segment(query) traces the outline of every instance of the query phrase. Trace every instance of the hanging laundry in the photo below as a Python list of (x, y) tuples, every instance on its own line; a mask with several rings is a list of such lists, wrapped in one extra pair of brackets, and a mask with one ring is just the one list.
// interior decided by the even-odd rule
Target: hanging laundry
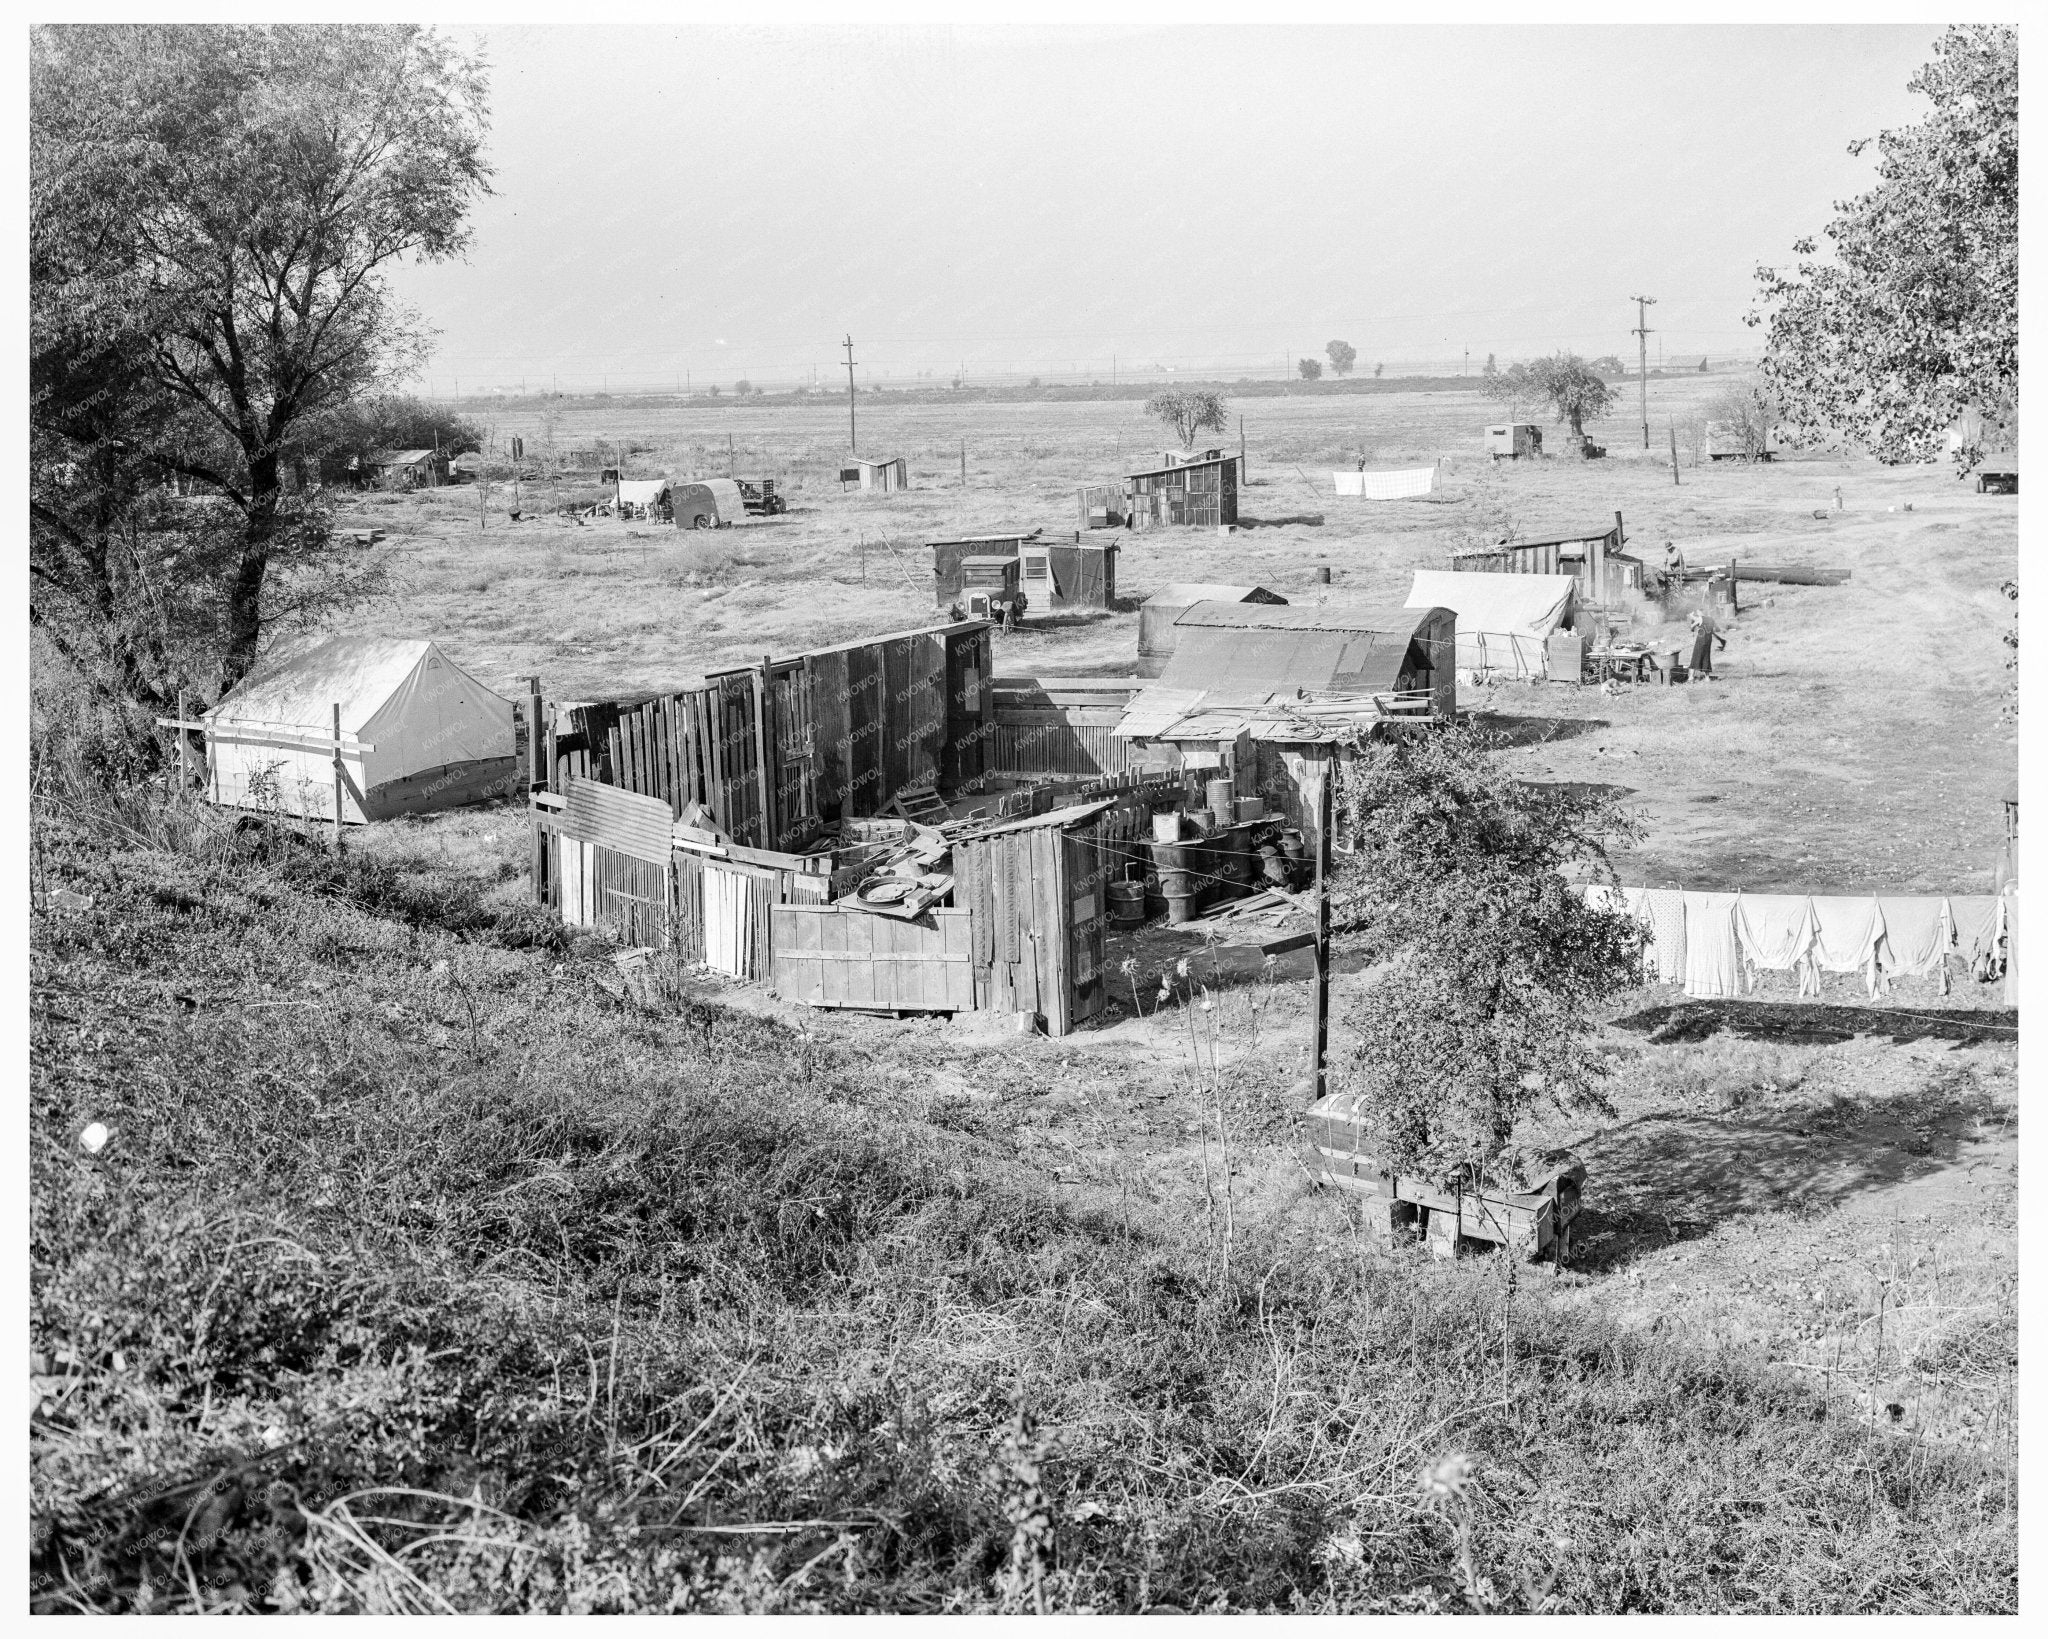
[(1820, 972), (1864, 972), (1868, 994), (1874, 998), (1878, 992), (1877, 954), (1883, 928), (1875, 897), (1815, 896), (1808, 900), (1814, 916), (1815, 936), (1808, 963), (1813, 978), (1812, 993), (1818, 994)]
[(1676, 889), (1644, 889), (1642, 902), (1652, 928), (1655, 965), (1659, 977), (1666, 983), (1684, 983), (1686, 979), (1687, 945), (1684, 894)]
[(1878, 909), (1883, 926), (1878, 963), (1880, 974), (1887, 978), (1941, 973), (1943, 993), (1947, 991), (1947, 972), (1944, 959), (1951, 942), (1946, 900), (1940, 898), (1879, 896)]
[[(1640, 956), (1640, 980), (1644, 983), (1653, 982), (1656, 975), (1655, 944), (1655, 928), (1649, 905), (1647, 889), (1625, 887), (1620, 890), (1624, 908), (1641, 928), (1644, 936)], [(1682, 929), (1682, 913), (1680, 923)]]
[(1698, 999), (1732, 997), (1741, 994), (1742, 979), (1735, 911), (1738, 895), (1722, 893), (1684, 893), (1685, 994)]
[(1815, 936), (1814, 918), (1810, 900), (1804, 895), (1738, 895), (1736, 922), (1743, 956), (1752, 970), (1752, 987), (1756, 970), (1800, 972), (1800, 994), (1817, 993), (1817, 983), (1810, 983), (1810, 969), (1807, 962)]
[(1960, 958), (1966, 970), (1981, 979), (1989, 977), (1993, 963), (2000, 958), (2004, 929), (2003, 896), (1977, 896), (1952, 896), (1948, 901), (1954, 953)]

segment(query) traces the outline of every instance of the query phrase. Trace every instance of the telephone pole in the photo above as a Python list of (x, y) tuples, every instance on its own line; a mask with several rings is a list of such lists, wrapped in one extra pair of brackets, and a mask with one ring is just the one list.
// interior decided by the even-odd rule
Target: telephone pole
[(853, 356), (853, 343), (849, 332), (843, 345), (847, 355), (847, 364), (849, 388), (849, 424), (850, 452), (857, 454), (857, 426), (855, 397), (856, 393), (854, 370), (856, 361)]
[(1639, 337), (1639, 401), (1643, 431), (1643, 446), (1646, 451), (1650, 448), (1650, 435), (1647, 414), (1647, 337), (1650, 331), (1646, 323), (1646, 309), (1648, 305), (1655, 305), (1655, 299), (1644, 296), (1630, 297), (1639, 304), (1639, 322), (1633, 333)]

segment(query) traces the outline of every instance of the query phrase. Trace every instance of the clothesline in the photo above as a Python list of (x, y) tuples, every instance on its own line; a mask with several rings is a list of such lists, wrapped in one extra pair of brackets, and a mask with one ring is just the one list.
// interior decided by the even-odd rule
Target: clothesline
[(1688, 997), (1714, 999), (1741, 995), (1762, 971), (1796, 972), (1801, 996), (1818, 996), (1823, 972), (1863, 972), (1872, 999), (1884, 993), (1893, 977), (1939, 975), (1943, 994), (1949, 993), (1948, 957), (1954, 955), (1980, 971), (2006, 956), (2010, 924), (2007, 895), (1871, 896), (1711, 893), (1578, 883), (1588, 905), (1625, 909), (1645, 928), (1644, 969), (1668, 983), (1683, 983)]

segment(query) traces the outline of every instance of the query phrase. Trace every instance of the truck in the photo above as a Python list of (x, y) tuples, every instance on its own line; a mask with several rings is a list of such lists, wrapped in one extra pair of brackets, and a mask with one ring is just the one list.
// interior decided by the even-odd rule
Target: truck
[(770, 477), (735, 478), (747, 513), (759, 516), (781, 515), (787, 511), (786, 501), (778, 494), (775, 480)]

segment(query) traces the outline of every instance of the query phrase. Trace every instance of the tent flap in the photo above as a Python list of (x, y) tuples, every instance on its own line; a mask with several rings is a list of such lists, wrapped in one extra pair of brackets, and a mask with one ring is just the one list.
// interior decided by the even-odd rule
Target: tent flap
[(1571, 621), (1576, 611), (1576, 582), (1571, 576), (1442, 571), (1417, 571), (1408, 607), (1442, 606), (1456, 613), (1457, 666), (1462, 670), (1494, 670), (1535, 677), (1546, 676), (1545, 645), (1550, 633)]

